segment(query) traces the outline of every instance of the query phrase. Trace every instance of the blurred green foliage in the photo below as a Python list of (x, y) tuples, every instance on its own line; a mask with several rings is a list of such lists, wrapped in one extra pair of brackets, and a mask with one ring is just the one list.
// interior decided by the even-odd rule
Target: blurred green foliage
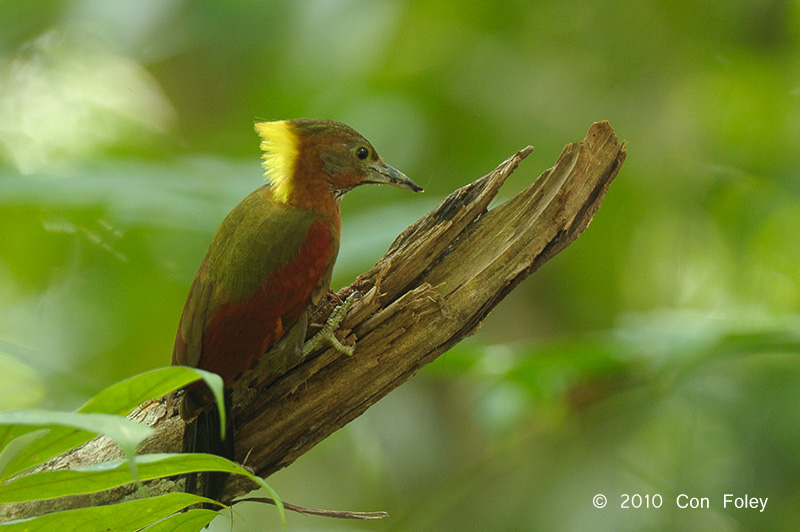
[[(382, 255), (394, 236), (453, 189), (482, 175), (515, 150), (532, 143), (537, 150), (512, 177), (501, 196), (508, 198), (553, 163), (564, 144), (581, 139), (594, 120), (608, 119), (628, 145), (629, 157), (587, 233), (513, 292), (474, 338), (460, 345), (270, 482), (286, 500), (308, 506), (389, 511), (387, 522), (355, 524), (288, 516), (292, 530), (787, 530), (800, 520), (800, 362), (800, 238), (800, 179), (800, 4), (787, 0), (652, 2), (387, 1), (341, 0), (239, 2), (64, 0), (1, 0), (0, 5), (0, 269), (0, 401), (5, 408), (70, 408), (114, 381), (169, 362), (176, 325), (191, 280), (216, 227), (227, 211), (262, 180), (254, 120), (304, 116), (340, 119), (364, 133), (388, 161), (427, 188), (421, 198), (388, 189), (356, 190), (343, 201), (344, 236), (333, 287), (345, 285)], [(770, 498), (765, 512), (721, 508), (724, 493)], [(662, 494), (661, 509), (619, 509), (622, 494)], [(709, 510), (680, 510), (674, 503), (678, 493), (711, 498)], [(609, 506), (599, 511), (590, 503), (597, 492), (608, 496)]]

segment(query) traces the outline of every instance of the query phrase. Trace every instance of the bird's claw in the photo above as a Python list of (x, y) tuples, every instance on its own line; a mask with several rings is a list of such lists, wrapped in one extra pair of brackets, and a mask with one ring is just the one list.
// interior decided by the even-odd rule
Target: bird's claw
[(349, 356), (353, 355), (355, 349), (355, 345), (344, 345), (334, 334), (343, 320), (349, 310), (352, 306), (361, 296), (360, 292), (356, 291), (347, 297), (342, 304), (335, 307), (332, 311), (327, 321), (320, 331), (304, 344), (303, 349), (303, 358), (326, 343), (338, 351)]

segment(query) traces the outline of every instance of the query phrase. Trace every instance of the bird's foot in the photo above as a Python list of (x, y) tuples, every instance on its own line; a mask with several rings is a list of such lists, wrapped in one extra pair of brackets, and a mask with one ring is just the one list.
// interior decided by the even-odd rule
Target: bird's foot
[(355, 345), (344, 345), (334, 334), (354, 302), (358, 300), (362, 295), (358, 292), (354, 292), (346, 298), (342, 304), (334, 308), (322, 329), (304, 344), (303, 349), (303, 358), (326, 343), (338, 351), (350, 356), (354, 353)]

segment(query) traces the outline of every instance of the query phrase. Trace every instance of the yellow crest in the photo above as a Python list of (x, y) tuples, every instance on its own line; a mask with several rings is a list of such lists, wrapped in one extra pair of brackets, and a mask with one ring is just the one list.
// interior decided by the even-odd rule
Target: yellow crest
[(257, 122), (254, 129), (262, 139), (260, 147), (263, 152), (262, 159), (262, 165), (265, 170), (265, 176), (273, 185), (273, 196), (275, 200), (283, 203), (287, 202), (292, 190), (292, 180), (295, 164), (299, 151), (299, 140), (287, 121)]

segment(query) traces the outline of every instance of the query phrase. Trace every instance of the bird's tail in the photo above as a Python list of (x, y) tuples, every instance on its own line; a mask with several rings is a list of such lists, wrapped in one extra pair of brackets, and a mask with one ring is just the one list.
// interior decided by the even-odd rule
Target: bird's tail
[[(210, 404), (203, 409), (194, 420), (188, 423), (184, 432), (183, 445), (183, 452), (204, 453), (214, 454), (234, 461), (234, 433), (230, 408), (230, 394), (226, 393), (225, 401), (226, 411), (226, 436), (224, 441), (221, 436), (219, 411), (215, 403)], [(187, 474), (185, 492), (197, 494), (215, 500), (219, 500), (223, 493), (224, 487), (228, 474), (220, 472), (202, 472)]]

